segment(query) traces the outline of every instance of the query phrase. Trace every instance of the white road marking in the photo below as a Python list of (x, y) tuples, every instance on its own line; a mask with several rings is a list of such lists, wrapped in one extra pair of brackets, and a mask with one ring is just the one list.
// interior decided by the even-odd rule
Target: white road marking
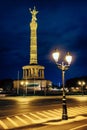
[(50, 113), (46, 111), (44, 111), (42, 112), (50, 116), (54, 117), (54, 114)]
[(38, 119), (43, 120), (41, 117), (35, 114), (31, 113), (28, 113), (31, 115), (37, 118)]
[(58, 111), (53, 111), (55, 110), (51, 111), (53, 110), (48, 110), (49, 112), (54, 114), (55, 117), (60, 117), (61, 113), (60, 111), (58, 114)]
[(10, 121), (14, 126), (18, 127), (19, 125), (10, 118), (8, 116), (6, 119)]
[(14, 116), (22, 122), (22, 123), (27, 124), (29, 123), (27, 122), (18, 116)]
[(46, 116), (48, 115), (41, 113), (44, 111), (40, 112), (35, 112), (38, 114), (46, 118), (49, 118), (49, 116)]
[[(23, 120), (20, 114), (20, 116), (13, 116), (18, 119), (22, 122), (22, 123), (26, 125), (27, 124), (37, 123), (40, 119), (40, 122), (42, 122), (50, 119), (54, 117), (56, 118), (57, 114), (58, 115), (57, 119), (59, 117), (61, 119), (62, 112), (62, 108), (60, 109), (46, 110), (38, 112), (31, 113), (33, 112), (28, 113), (28, 115), (24, 114), (22, 114), (22, 117), (23, 116), (30, 120), (30, 122), (29, 122), (24, 119)], [(71, 107), (68, 108), (69, 117), (85, 113), (87, 112), (87, 107), (81, 107), (83, 106), (77, 107), (77, 106), (73, 108)], [(15, 119), (10, 117), (5, 118), (10, 121), (13, 125), (13, 126), (18, 127), (19, 125), (13, 120)], [(0, 124), (4, 129), (8, 129), (8, 124), (7, 126), (5, 122), (4, 124), (4, 120), (0, 120)], [(78, 127), (77, 127), (74, 128), (69, 130), (74, 130), (78, 129)], [(84, 125), (80, 126), (79, 127), (84, 127)], [(60, 122), (60, 124), (63, 123), (65, 122)], [(33, 119), (34, 117), (38, 119)], [(87, 124), (86, 125), (87, 127)]]
[(0, 124), (4, 129), (8, 129), (7, 125), (2, 121), (0, 119)]
[(33, 123), (37, 122), (35, 120), (28, 116), (24, 114), (22, 115), (27, 118), (33, 122)]
[(48, 111), (57, 115), (58, 113), (53, 110), (48, 110)]

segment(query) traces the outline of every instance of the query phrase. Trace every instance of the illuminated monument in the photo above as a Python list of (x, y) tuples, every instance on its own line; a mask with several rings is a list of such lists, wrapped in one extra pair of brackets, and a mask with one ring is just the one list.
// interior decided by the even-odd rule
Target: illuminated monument
[(44, 66), (42, 66), (38, 65), (37, 54), (37, 24), (36, 19), (37, 21), (36, 15), (38, 12), (37, 10), (36, 12), (35, 6), (32, 12), (30, 8), (30, 13), (32, 14), (32, 18), (30, 24), (30, 64), (26, 66), (23, 66), (23, 79), (35, 79), (33, 78), (38, 79), (44, 79)]
[(39, 90), (44, 90), (49, 89), (49, 86), (52, 86), (52, 82), (48, 80), (45, 79), (44, 75), (44, 71), (45, 67), (40, 65), (38, 65), (37, 50), (37, 21), (36, 23), (37, 19), (36, 16), (38, 12), (34, 6), (34, 9), (33, 10), (29, 9), (30, 13), (31, 13), (32, 17), (30, 24), (30, 61), (29, 65), (24, 66), (22, 67), (23, 71), (23, 78), (21, 80), (15, 81), (14, 82), (14, 88), (17, 88), (17, 86), (19, 90), (21, 88), (25, 89), (25, 87), (27, 92), (26, 92), (27, 94), (29, 89), (30, 89), (34, 90), (32, 89)]

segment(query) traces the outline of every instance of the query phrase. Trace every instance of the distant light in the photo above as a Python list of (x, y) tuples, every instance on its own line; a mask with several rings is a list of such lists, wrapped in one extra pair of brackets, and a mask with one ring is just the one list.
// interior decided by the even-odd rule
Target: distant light
[(85, 83), (84, 81), (78, 81), (78, 84), (82, 86), (86, 84)]
[(25, 83), (22, 81), (21, 84), (22, 85)]

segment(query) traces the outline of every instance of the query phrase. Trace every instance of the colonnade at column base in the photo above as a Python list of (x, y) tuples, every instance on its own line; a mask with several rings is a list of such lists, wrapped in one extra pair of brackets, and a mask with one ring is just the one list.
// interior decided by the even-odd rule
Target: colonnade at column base
[(23, 79), (44, 79), (44, 71), (45, 67), (40, 65), (27, 65), (22, 67), (23, 71)]

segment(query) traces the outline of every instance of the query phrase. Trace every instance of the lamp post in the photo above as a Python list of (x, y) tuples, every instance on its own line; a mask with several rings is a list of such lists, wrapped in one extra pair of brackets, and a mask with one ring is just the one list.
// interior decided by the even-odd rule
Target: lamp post
[(65, 59), (67, 63), (66, 65), (64, 62), (64, 61), (60, 64), (58, 63), (59, 55), (60, 55), (58, 51), (59, 50), (55, 50), (55, 51), (52, 55), (54, 60), (55, 60), (57, 66), (62, 72), (62, 80), (63, 92), (62, 105), (62, 120), (67, 120), (68, 118), (67, 111), (66, 98), (65, 89), (65, 85), (64, 81), (65, 71), (69, 69), (72, 59), (72, 57), (69, 53), (69, 51), (65, 57)]
[(82, 96), (84, 95), (84, 90), (83, 85), (84, 87), (85, 83), (84, 81), (78, 81), (78, 84), (81, 86)]

